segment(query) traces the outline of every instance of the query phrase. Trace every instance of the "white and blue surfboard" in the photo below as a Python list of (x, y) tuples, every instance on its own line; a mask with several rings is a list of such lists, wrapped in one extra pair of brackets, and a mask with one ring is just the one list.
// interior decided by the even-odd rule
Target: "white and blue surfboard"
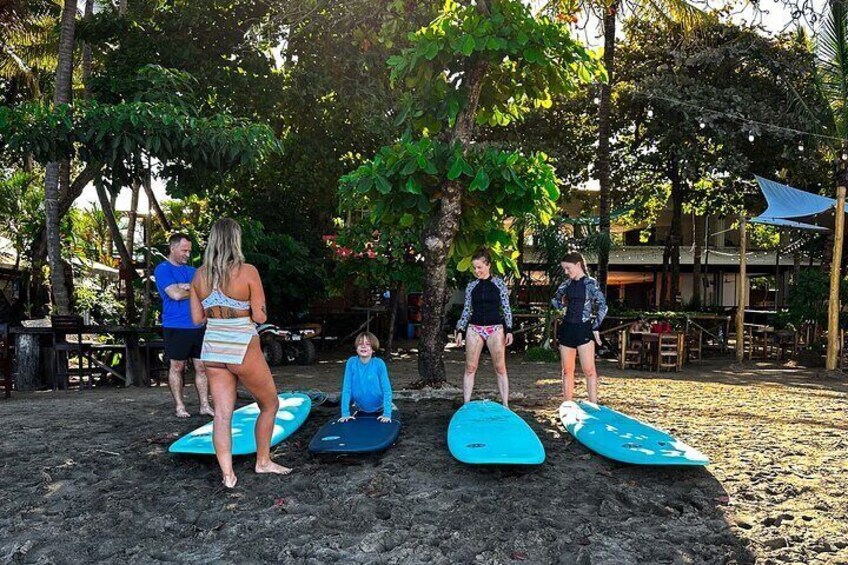
[(575, 402), (567, 401), (560, 406), (559, 415), (564, 426), (569, 433), (582, 444), (591, 450), (607, 458), (624, 463), (639, 465), (662, 466), (703, 466), (709, 464), (709, 460), (703, 453), (675, 438), (664, 431), (609, 408), (585, 401)]
[[(278, 395), (280, 403), (275, 422), (271, 443), (272, 447), (284, 440), (297, 430), (306, 421), (311, 409), (311, 398), (305, 393), (283, 393)], [(233, 411), (232, 422), (232, 455), (245, 455), (255, 453), (256, 448), (254, 427), (260, 412), (257, 402)], [(215, 455), (212, 435), (214, 423), (210, 422), (182, 437), (170, 446), (169, 452), (174, 453), (204, 455)]]

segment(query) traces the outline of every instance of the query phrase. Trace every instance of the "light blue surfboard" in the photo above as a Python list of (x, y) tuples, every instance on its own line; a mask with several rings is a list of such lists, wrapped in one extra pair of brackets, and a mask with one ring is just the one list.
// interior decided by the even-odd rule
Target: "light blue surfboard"
[(545, 459), (544, 447), (536, 434), (522, 418), (500, 404), (492, 401), (474, 401), (463, 405), (453, 416), (448, 427), (448, 448), (455, 459), (467, 464), (513, 465), (537, 465), (543, 463)]
[[(311, 410), (311, 398), (305, 393), (283, 393), (278, 395), (280, 403), (272, 436), (271, 445), (276, 445), (294, 433), (306, 420)], [(234, 411), (232, 419), (232, 455), (243, 455), (255, 453), (256, 449), (254, 427), (260, 412), (257, 402)], [(209, 455), (215, 455), (212, 436), (214, 425), (210, 422), (205, 425), (182, 437), (170, 446), (169, 452), (174, 453)]]
[(565, 402), (560, 406), (559, 415), (564, 426), (569, 433), (582, 444), (591, 450), (610, 459), (629, 464), (659, 466), (703, 466), (709, 464), (709, 460), (705, 455), (662, 430), (604, 406), (600, 406), (590, 402)]

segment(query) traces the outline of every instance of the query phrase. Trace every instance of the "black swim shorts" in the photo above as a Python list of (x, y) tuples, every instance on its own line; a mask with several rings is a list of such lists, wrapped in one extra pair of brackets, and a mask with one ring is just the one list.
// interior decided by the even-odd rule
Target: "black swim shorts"
[(163, 335), (166, 355), (169, 360), (184, 361), (190, 358), (195, 359), (200, 359), (205, 329), (205, 327), (199, 328), (163, 328)]

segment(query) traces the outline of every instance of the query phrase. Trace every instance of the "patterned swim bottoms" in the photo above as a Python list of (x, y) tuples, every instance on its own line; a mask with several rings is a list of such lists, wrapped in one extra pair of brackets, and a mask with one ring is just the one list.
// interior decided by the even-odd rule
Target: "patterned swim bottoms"
[(479, 335), (485, 341), (503, 327), (500, 324), (496, 325), (478, 325), (472, 324), (468, 327)]

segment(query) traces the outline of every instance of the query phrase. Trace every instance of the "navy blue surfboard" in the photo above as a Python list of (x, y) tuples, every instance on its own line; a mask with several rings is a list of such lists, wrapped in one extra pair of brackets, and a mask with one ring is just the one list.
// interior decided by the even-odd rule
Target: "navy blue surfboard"
[(383, 423), (378, 421), (379, 413), (357, 413), (355, 419), (342, 423), (334, 418), (322, 426), (311, 440), (309, 446), (309, 451), (314, 453), (337, 454), (349, 454), (368, 453), (384, 451), (393, 445), (399, 436), (401, 425), (400, 415), (397, 410), (393, 410), (391, 423)]

